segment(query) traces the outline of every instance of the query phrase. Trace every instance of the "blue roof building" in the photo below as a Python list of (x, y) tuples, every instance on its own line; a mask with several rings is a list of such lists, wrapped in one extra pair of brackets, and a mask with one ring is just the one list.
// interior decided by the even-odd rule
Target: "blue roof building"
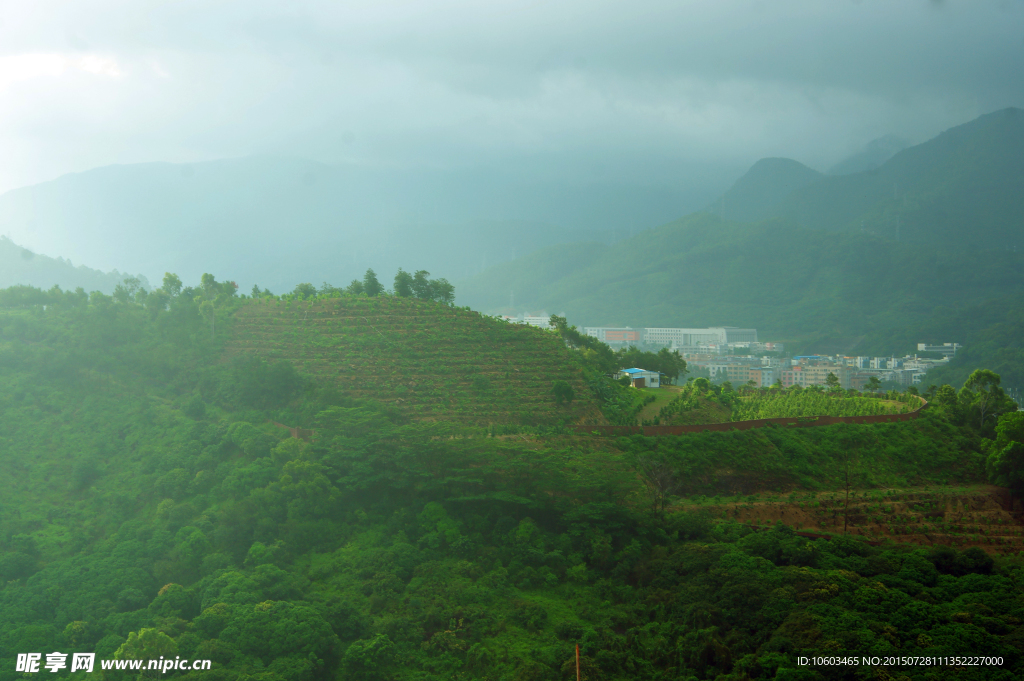
[(655, 371), (650, 371), (637, 368), (621, 369), (617, 374), (621, 377), (625, 376), (630, 378), (631, 383), (633, 387), (642, 388), (646, 387), (655, 388), (660, 388), (660, 373)]

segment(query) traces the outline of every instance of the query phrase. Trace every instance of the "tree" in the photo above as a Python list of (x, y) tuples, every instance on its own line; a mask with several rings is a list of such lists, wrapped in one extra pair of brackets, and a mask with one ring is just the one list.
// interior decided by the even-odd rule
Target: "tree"
[(349, 295), (361, 295), (364, 291), (364, 287), (363, 282), (357, 279), (353, 279), (345, 290)]
[(837, 390), (840, 386), (840, 382), (838, 377), (834, 373), (830, 372), (826, 378), (826, 384), (831, 391)]
[(1024, 496), (1024, 412), (1017, 411), (1004, 414), (999, 417), (995, 428), (996, 440), (987, 442), (987, 448), (990, 452), (986, 462), (986, 470), (989, 481), (995, 484), (1009, 488), (1011, 493), (1010, 507), (1013, 508), (1013, 497)]
[(1016, 411), (1016, 405), (1008, 398), (1000, 387), (1000, 376), (991, 370), (983, 369), (974, 370), (965, 382), (960, 395), (964, 404), (977, 410), (979, 428), (983, 428), (987, 419), (1007, 411)]
[(1024, 444), (1017, 441), (1012, 441), (1004, 447), (996, 450), (989, 454), (986, 463), (986, 470), (989, 481), (995, 484), (1009, 488), (1011, 493), (1010, 507), (1013, 508), (1013, 498), (1024, 495)]
[(363, 292), (365, 292), (367, 296), (376, 297), (384, 291), (384, 287), (379, 282), (373, 269), (369, 268), (364, 275), (363, 284)]
[(571, 403), (575, 397), (575, 392), (570, 384), (563, 380), (557, 380), (553, 382), (552, 393), (554, 396), (556, 404)]
[(665, 511), (670, 496), (675, 494), (680, 486), (675, 470), (665, 461), (646, 455), (636, 456), (636, 468), (647, 486), (652, 499), (654, 510), (659, 511)]
[(444, 278), (431, 280), (431, 299), (450, 306), (454, 304), (455, 297), (454, 294), (454, 286)]
[[(156, 660), (160, 658), (171, 659), (177, 654), (177, 645), (172, 638), (154, 628), (144, 628), (137, 632), (130, 632), (127, 639), (117, 650), (114, 654), (114, 659), (123, 660), (131, 659), (138, 660)], [(158, 677), (162, 674), (161, 670), (147, 670), (145, 663), (140, 677)]]
[(259, 288), (258, 285), (254, 284), (252, 289), (251, 292), (251, 297), (255, 299), (260, 297), (261, 293)]
[(182, 289), (182, 282), (178, 275), (168, 272), (164, 275), (161, 289), (162, 288), (171, 298), (177, 297), (180, 293)]
[(317, 289), (310, 283), (301, 283), (293, 289), (293, 294), (301, 300), (304, 300), (310, 298), (315, 298), (317, 294)]
[(430, 273), (425, 270), (416, 271), (410, 283), (413, 294), (420, 299), (427, 300), (431, 299), (432, 295), (430, 280), (428, 278)]
[(400, 297), (411, 297), (413, 294), (413, 276), (399, 268), (394, 279), (394, 294)]
[(582, 365), (602, 373), (611, 373), (617, 369), (617, 357), (608, 345), (593, 337), (580, 333), (576, 326), (568, 326), (566, 318), (555, 315), (550, 316), (549, 323), (560, 336), (569, 348), (578, 351), (577, 357)]
[(870, 391), (874, 393), (878, 391), (881, 385), (881, 384), (877, 376), (871, 375), (868, 380), (865, 387)]
[(671, 350), (668, 348), (661, 348), (658, 353), (658, 359), (659, 365), (657, 370), (668, 378), (670, 383), (676, 382), (679, 376), (687, 373), (687, 364), (677, 350)]
[(199, 305), (200, 313), (211, 322), (211, 334), (215, 337), (216, 323), (216, 311), (218, 306), (222, 306), (232, 297), (236, 295), (238, 287), (236, 283), (231, 281), (217, 282), (213, 274), (203, 273), (199, 293), (194, 299)]
[(396, 647), (386, 634), (377, 634), (374, 638), (358, 640), (349, 645), (344, 655), (343, 664), (345, 670), (351, 678), (363, 681), (372, 681), (379, 679), (387, 678), (396, 656)]
[(113, 296), (116, 301), (123, 303), (127, 303), (135, 300), (138, 294), (144, 291), (139, 278), (132, 276), (123, 278), (123, 282), (115, 286)]
[(145, 305), (152, 313), (156, 314), (165, 310), (171, 298), (163, 289), (156, 289), (145, 298)]

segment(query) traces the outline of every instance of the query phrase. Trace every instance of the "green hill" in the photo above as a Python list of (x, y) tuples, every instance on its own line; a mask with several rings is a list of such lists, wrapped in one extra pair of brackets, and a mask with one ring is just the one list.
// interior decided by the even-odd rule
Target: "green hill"
[[(226, 350), (229, 356), (249, 356), (288, 362), (303, 372), (338, 386), (354, 398), (375, 400), (418, 419), (448, 419), (481, 425), (519, 423), (538, 425), (560, 422), (604, 422), (579, 369), (569, 361), (564, 344), (557, 336), (529, 326), (510, 324), (472, 312), (413, 299), (386, 296), (375, 298), (340, 297), (302, 301), (255, 300), (241, 307), (235, 314)], [(566, 381), (580, 398), (567, 405), (554, 405), (551, 392), (554, 381)]]
[(744, 222), (757, 222), (771, 217), (775, 207), (794, 191), (819, 181), (824, 175), (794, 160), (782, 158), (766, 158), (758, 161), (718, 201), (707, 208), (708, 212), (716, 213), (726, 219)]
[[(101, 667), (112, 660), (210, 660), (208, 671), (168, 670), (166, 678), (279, 681), (571, 678), (576, 644), (587, 678), (779, 678), (800, 673), (797, 657), (851, 650), (870, 656), (917, 649), (935, 655), (962, 654), (965, 639), (975, 654), (1003, 657), (1002, 678), (1020, 677), (1022, 626), (1019, 525), (975, 484), (985, 479), (979, 433), (939, 408), (912, 423), (715, 433), (668, 438), (574, 436), (531, 424), (487, 429), (438, 410), (421, 419), (369, 379), (412, 371), (429, 382), (436, 373), (402, 363), (420, 346), (441, 346), (423, 366), (448, 353), (462, 367), (487, 362), (447, 350), (477, 351), (484, 360), (495, 345), (530, 368), (529, 355), (575, 361), (544, 334), (425, 303), (360, 297), (254, 303), (208, 277), (202, 285), (123, 299), (52, 292), (0, 291), (0, 650), (38, 655), (92, 653), (102, 678), (139, 676)], [(847, 519), (838, 492), (848, 479), (853, 486)], [(0, 668), (0, 681), (24, 679), (10, 663)], [(942, 678), (979, 678), (950, 667)], [(351, 377), (351, 370), (371, 367), (377, 374)], [(798, 535), (803, 521), (816, 532)]]

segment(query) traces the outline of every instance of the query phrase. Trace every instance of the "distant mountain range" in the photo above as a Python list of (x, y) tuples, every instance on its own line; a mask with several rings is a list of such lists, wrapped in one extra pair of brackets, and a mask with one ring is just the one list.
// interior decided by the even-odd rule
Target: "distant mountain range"
[(910, 146), (909, 142), (895, 135), (887, 135), (870, 142), (859, 152), (841, 161), (833, 166), (827, 171), (827, 175), (846, 175), (873, 170), (887, 161), (895, 154)]
[(708, 207), (708, 211), (718, 214), (720, 218), (745, 222), (755, 222), (770, 218), (780, 203), (795, 191), (820, 181), (824, 175), (792, 159), (780, 158), (766, 158), (758, 161), (714, 204)]
[(371, 267), (388, 283), (398, 268), (430, 270), (435, 277), (463, 278), (547, 245), (589, 239), (609, 241), (628, 236), (630, 228), (657, 224), (707, 203), (721, 181), (712, 177), (693, 183), (582, 185), (522, 179), (521, 174), (464, 170), (405, 170), (327, 165), (293, 158), (255, 157), (191, 164), (152, 163), (103, 167), (8, 192), (0, 196), (0, 233), (34, 252), (73, 258), (95, 267), (140, 270), (155, 281), (171, 270), (191, 284), (205, 272), (238, 281), (245, 291), (254, 283), (280, 293), (303, 281), (342, 285)]
[[(75, 266), (68, 260), (40, 255), (18, 245), (5, 237), (0, 236), (0, 289), (18, 285), (26, 285), (47, 290), (56, 284), (68, 291), (80, 287), (89, 292), (96, 290), (109, 294), (113, 292), (114, 287), (128, 275), (116, 271), (104, 272), (81, 265)], [(145, 287), (149, 288), (149, 283), (143, 275), (138, 275)]]
[(916, 341), (958, 342), (967, 332), (932, 316), (940, 305), (958, 320), (971, 319), (973, 306), (986, 305), (985, 320), (991, 320), (992, 299), (1024, 301), (1024, 110), (1007, 108), (958, 126), (923, 144), (903, 149), (875, 169), (848, 175), (825, 175), (789, 159), (762, 159), (708, 210), (645, 232), (612, 247), (591, 241), (550, 247), (456, 283), (459, 301), (489, 312), (507, 311), (511, 292), (519, 310), (565, 310), (571, 323), (586, 325), (674, 326), (734, 325), (758, 327), (763, 337), (822, 352), (909, 352)]
[[(894, 240), (954, 250), (1024, 247), (1024, 133), (1024, 110), (1009, 107), (951, 129), (922, 144), (900, 150), (878, 166), (857, 173), (826, 176), (789, 159), (764, 159), (755, 164), (720, 200), (708, 208), (726, 219), (753, 222), (775, 217), (789, 218), (799, 225), (814, 229), (863, 231)], [(891, 139), (887, 142), (877, 141), (876, 150), (843, 163), (848, 169), (884, 155), (902, 143)]]

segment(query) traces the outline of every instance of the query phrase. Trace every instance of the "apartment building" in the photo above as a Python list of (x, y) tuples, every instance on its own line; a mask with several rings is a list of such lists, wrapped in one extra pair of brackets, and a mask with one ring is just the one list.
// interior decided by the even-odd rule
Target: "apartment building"
[(852, 371), (851, 367), (828, 363), (821, 363), (817, 364), (805, 364), (781, 368), (780, 376), (783, 387), (787, 388), (793, 385), (804, 387), (815, 385), (827, 385), (828, 374), (834, 374), (839, 380), (840, 387), (847, 389), (852, 388), (851, 379)]

